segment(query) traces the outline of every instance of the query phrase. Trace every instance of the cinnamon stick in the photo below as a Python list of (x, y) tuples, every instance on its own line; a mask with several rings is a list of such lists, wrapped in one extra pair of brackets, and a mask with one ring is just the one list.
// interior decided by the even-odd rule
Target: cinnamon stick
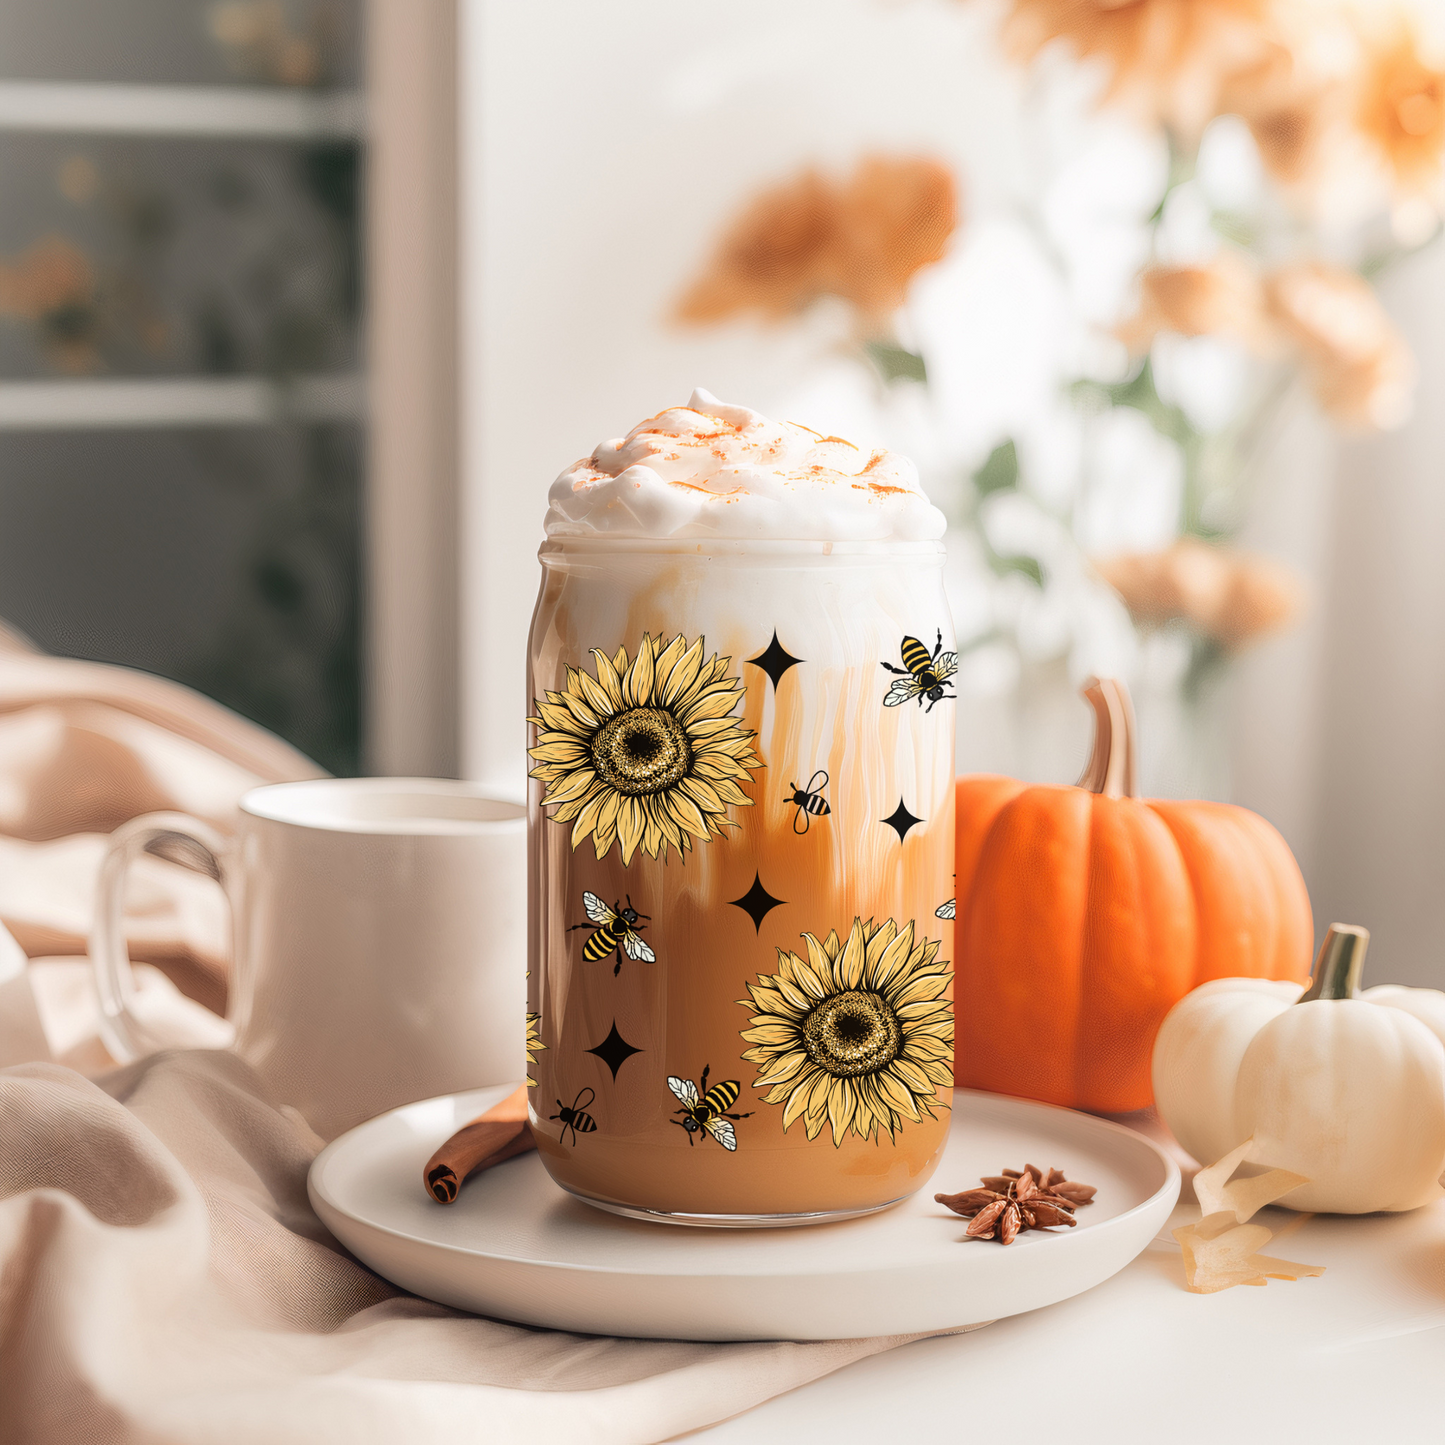
[(472, 1175), (536, 1147), (527, 1116), (526, 1087), (521, 1085), (514, 1093), (455, 1132), (437, 1149), (424, 1166), (423, 1177), (428, 1194), (440, 1204), (450, 1204), (457, 1198), (463, 1183)]

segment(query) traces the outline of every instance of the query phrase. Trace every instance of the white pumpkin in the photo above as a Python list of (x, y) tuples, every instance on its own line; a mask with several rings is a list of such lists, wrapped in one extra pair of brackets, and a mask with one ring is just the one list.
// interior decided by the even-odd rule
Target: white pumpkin
[(1310, 987), (1253, 979), (1218, 979), (1191, 992), (1165, 1017), (1153, 1053), (1153, 1081), (1158, 1111), (1185, 1149), (1208, 1165), (1252, 1136), (1251, 1161), (1292, 1171), (1310, 1179), (1279, 1201), (1295, 1209), (1347, 1213), (1408, 1210), (1442, 1196), (1439, 1180), (1445, 1160), (1445, 993), (1388, 986), (1357, 993), (1368, 933), (1334, 924), (1326, 940)]

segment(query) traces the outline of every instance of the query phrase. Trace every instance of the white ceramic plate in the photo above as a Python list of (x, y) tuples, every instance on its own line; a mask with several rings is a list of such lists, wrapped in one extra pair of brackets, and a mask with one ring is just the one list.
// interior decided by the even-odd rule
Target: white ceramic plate
[[(310, 1198), (324, 1223), (355, 1255), (386, 1278), (415, 1293), (459, 1308), (527, 1324), (600, 1334), (704, 1340), (849, 1338), (944, 1329), (1016, 1314), (1068, 1298), (1105, 1281), (1138, 1255), (1164, 1224), (1179, 1194), (1179, 1168), (1153, 1141), (1114, 1123), (1054, 1107), (970, 1091), (956, 1092), (948, 1148), (935, 1175), (918, 1195), (889, 1211), (849, 1221), (787, 1230), (709, 1230), (635, 1221), (593, 1209), (554, 1186), (535, 1152), (473, 1178), (450, 1207), (431, 1201), (422, 1184), (422, 1164), (448, 1135), (511, 1091), (505, 1086), (416, 1103), (375, 1118), (335, 1140), (314, 1160), (309, 1177)], [(933, 1202), (933, 1194), (977, 1187), (979, 1176), (1026, 1163), (1063, 1168), (1068, 1178), (1098, 1185), (1098, 1194), (1071, 1231), (1023, 1233), (1011, 1246), (963, 1239), (967, 1222)]]

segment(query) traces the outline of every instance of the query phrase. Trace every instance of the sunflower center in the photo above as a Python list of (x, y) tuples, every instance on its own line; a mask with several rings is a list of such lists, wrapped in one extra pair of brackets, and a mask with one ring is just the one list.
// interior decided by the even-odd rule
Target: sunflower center
[(594, 765), (599, 776), (611, 787), (622, 793), (635, 796), (656, 793), (673, 786), (687, 774), (692, 760), (691, 749), (683, 727), (670, 713), (662, 709), (641, 707), (625, 711), (608, 720), (592, 739), (591, 748)]
[(809, 1058), (820, 1068), (836, 1078), (875, 1073), (887, 1067), (898, 1054), (901, 1043), (901, 1028), (893, 1012), (878, 994), (861, 991), (846, 991), (824, 1000), (811, 1011), (803, 1024), (803, 1043)]

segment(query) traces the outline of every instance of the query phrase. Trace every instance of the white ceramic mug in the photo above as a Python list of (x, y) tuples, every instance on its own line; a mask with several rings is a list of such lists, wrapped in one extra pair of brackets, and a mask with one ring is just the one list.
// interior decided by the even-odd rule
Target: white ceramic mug
[(525, 1072), (526, 830), (524, 806), (472, 784), (428, 779), (329, 779), (263, 786), (242, 797), (237, 834), (228, 840), (202, 821), (170, 812), (142, 816), (116, 830), (101, 871), (91, 948), (107, 1046), (121, 1061), (141, 1056), (155, 1047), (130, 1004), (134, 991), (122, 924), (126, 871), (144, 850), (207, 873), (221, 883), (231, 903), (235, 946), (229, 997), (238, 1053), (256, 1069), (279, 1103), (294, 1105), (318, 1134), (328, 1138), (395, 1105), (445, 1093), (519, 1080)]

